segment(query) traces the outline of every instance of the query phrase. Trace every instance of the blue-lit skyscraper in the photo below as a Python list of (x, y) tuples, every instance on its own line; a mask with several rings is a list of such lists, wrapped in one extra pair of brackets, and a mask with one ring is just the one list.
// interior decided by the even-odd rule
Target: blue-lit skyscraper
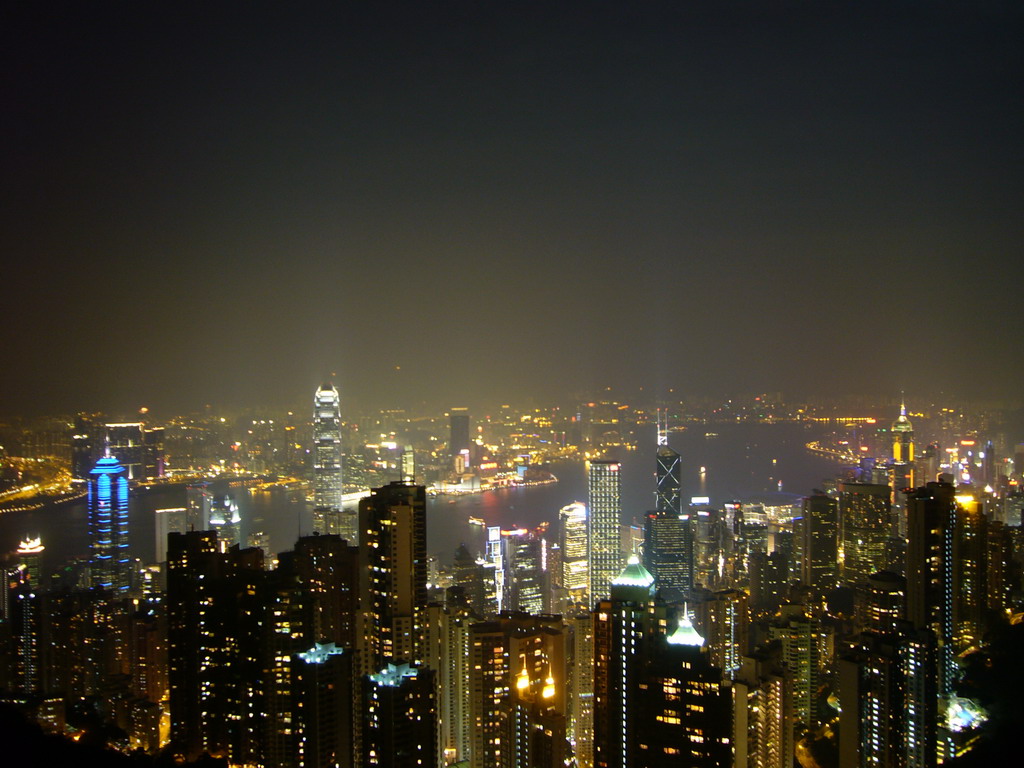
[(126, 470), (115, 457), (108, 455), (98, 460), (89, 475), (88, 500), (88, 522), (90, 541), (90, 565), (91, 585), (123, 594), (129, 590), (131, 579), (131, 563), (129, 555), (128, 504), (129, 488)]

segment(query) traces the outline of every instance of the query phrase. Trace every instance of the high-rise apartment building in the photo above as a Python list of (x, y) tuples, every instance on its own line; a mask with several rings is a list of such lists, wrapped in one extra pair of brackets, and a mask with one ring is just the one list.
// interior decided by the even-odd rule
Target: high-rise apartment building
[(89, 475), (87, 504), (90, 542), (90, 573), (92, 586), (112, 591), (118, 594), (127, 594), (131, 584), (131, 561), (129, 551), (129, 484), (126, 470), (114, 456), (107, 455), (98, 460)]
[(793, 673), (782, 663), (782, 647), (777, 643), (759, 649), (742, 659), (741, 666), (733, 679), (733, 739), (735, 768), (791, 768), (794, 763), (793, 702)]
[(689, 616), (684, 613), (680, 618), (677, 628), (668, 636), (656, 636), (648, 645), (639, 665), (635, 706), (631, 716), (635, 723), (635, 742), (632, 746), (632, 758), (626, 764), (642, 768), (673, 768), (684, 765), (700, 768), (732, 768), (731, 696), (729, 688), (723, 684), (721, 669), (709, 662), (703, 639), (693, 626)]
[(599, 600), (594, 609), (594, 765), (598, 768), (616, 768), (634, 765), (632, 758), (636, 741), (637, 671), (639, 661), (655, 630), (655, 596), (654, 579), (634, 555), (622, 571), (609, 585), (609, 598)]
[(623, 566), (620, 532), (621, 516), (621, 462), (608, 460), (593, 460), (588, 463), (588, 553), (590, 585), (589, 591), (592, 604), (609, 597), (611, 581), (617, 577)]
[(424, 622), (427, 603), (426, 492), (425, 487), (397, 482), (371, 491), (371, 496), (360, 500), (360, 556), (362, 560), (361, 609), (364, 621), (359, 640), (366, 672), (375, 674), (387, 664), (420, 663), (424, 658)]

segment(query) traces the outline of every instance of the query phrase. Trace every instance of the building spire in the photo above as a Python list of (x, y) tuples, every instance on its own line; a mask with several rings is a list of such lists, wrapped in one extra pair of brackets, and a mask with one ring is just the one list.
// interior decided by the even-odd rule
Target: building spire
[(667, 446), (667, 423), (668, 419), (667, 408), (663, 412), (661, 408), (658, 408), (656, 412), (657, 434), (657, 446)]

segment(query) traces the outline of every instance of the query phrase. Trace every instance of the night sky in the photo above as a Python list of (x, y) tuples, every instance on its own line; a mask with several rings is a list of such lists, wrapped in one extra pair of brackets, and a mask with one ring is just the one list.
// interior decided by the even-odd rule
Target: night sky
[(1020, 396), (1024, 342), (1021, 300), (1024, 252), (1024, 10), (1019, 2), (360, 3), (220, 3), (23, 3), (0, 20), (3, 68), (0, 96), (2, 287), (0, 414), (88, 410), (304, 403), (321, 378), (336, 371), (344, 402), (376, 407), (548, 398), (612, 386), (615, 393), (782, 391), (797, 394), (952, 392), (983, 397)]

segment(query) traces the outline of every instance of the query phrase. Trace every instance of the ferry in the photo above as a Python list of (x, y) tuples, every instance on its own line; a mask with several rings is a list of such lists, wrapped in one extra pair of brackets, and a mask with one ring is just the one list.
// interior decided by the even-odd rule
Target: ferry
[(481, 526), (485, 526), (486, 524), (484, 520), (478, 517), (469, 516), (468, 520), (469, 524), (474, 525)]

